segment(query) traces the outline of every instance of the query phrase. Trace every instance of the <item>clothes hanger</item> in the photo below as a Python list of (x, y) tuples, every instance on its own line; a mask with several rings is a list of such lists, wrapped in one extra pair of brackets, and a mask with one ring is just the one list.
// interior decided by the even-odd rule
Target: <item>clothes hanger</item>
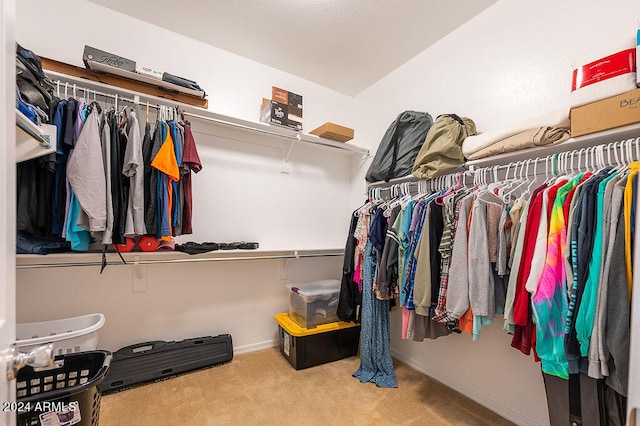
[[(502, 196), (504, 201), (510, 200), (512, 194), (518, 190), (524, 185), (528, 183), (528, 181), (526, 178), (526, 174), (528, 174), (528, 168), (532, 160), (530, 159), (519, 162), (520, 166), (520, 173), (518, 176), (517, 180), (514, 180), (515, 186), (511, 187), (508, 191), (504, 192)], [(518, 171), (516, 166), (514, 172), (514, 179)], [(527, 171), (525, 175), (525, 165), (527, 167)], [(538, 157), (534, 161), (538, 162)]]
[(527, 165), (527, 173), (526, 171), (527, 176), (530, 180), (529, 184), (525, 190), (523, 194), (530, 195), (531, 193), (532, 186), (533, 186), (537, 179), (537, 168), (538, 160), (534, 161), (534, 170), (533, 177), (529, 177), (528, 169), (529, 165)]
[[(505, 197), (505, 191), (506, 191), (512, 188), (516, 180), (517, 164), (519, 163), (513, 163), (511, 162), (506, 165), (505, 177), (503, 181), (503, 184), (500, 188), (499, 186), (497, 195), (502, 198), (505, 203), (511, 202), (511, 197)], [(512, 165), (514, 165), (514, 173), (513, 178), (509, 179), (509, 172)]]

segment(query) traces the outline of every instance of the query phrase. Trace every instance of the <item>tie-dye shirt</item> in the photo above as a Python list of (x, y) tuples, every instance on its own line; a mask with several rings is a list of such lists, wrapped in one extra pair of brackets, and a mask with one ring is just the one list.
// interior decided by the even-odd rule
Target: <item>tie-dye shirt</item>
[(581, 175), (575, 177), (558, 189), (552, 208), (548, 229), (547, 250), (545, 265), (536, 290), (532, 297), (532, 307), (536, 328), (536, 351), (541, 360), (543, 372), (563, 378), (568, 379), (568, 366), (564, 346), (564, 324), (568, 308), (567, 301), (566, 276), (564, 257), (566, 250), (566, 225), (564, 215), (564, 202), (570, 190), (576, 186), (580, 180)]

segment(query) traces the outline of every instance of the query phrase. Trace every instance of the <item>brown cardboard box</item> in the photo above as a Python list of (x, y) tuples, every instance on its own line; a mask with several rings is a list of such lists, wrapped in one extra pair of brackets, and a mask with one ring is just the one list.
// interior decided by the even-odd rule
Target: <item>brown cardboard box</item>
[(631, 91), (612, 97), (601, 100), (596, 102), (571, 109), (570, 114), (571, 137), (576, 137), (618, 127), (640, 122), (640, 89), (636, 89)]
[(353, 129), (338, 125), (333, 123), (327, 122), (321, 126), (311, 131), (310, 134), (342, 142), (346, 142), (354, 138), (354, 131)]

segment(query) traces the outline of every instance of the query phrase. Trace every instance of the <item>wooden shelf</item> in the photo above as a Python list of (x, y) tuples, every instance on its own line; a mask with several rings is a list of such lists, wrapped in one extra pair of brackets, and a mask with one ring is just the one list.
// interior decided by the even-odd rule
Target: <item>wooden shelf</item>
[(170, 100), (181, 103), (195, 106), (206, 109), (208, 106), (208, 100), (187, 94), (175, 92), (150, 84), (125, 78), (120, 76), (93, 71), (50, 59), (42, 57), (42, 66), (45, 71), (51, 71), (83, 79), (133, 91), (142, 93), (156, 97)]

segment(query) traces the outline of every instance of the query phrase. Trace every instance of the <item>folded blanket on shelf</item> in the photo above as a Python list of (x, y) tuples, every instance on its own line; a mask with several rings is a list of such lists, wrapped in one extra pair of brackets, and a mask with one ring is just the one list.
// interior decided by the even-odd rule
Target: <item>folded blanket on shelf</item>
[(530, 129), (520, 133), (510, 136), (471, 154), (466, 158), (469, 160), (475, 160), (495, 155), (507, 153), (537, 146), (545, 146), (556, 145), (570, 138), (569, 127), (554, 127), (544, 126)]
[(565, 107), (536, 117), (530, 118), (503, 128), (481, 133), (477, 135), (467, 137), (462, 144), (462, 151), (465, 158), (469, 159), (471, 155), (495, 143), (510, 137), (529, 130), (544, 127), (570, 128), (569, 117), (569, 108)]

